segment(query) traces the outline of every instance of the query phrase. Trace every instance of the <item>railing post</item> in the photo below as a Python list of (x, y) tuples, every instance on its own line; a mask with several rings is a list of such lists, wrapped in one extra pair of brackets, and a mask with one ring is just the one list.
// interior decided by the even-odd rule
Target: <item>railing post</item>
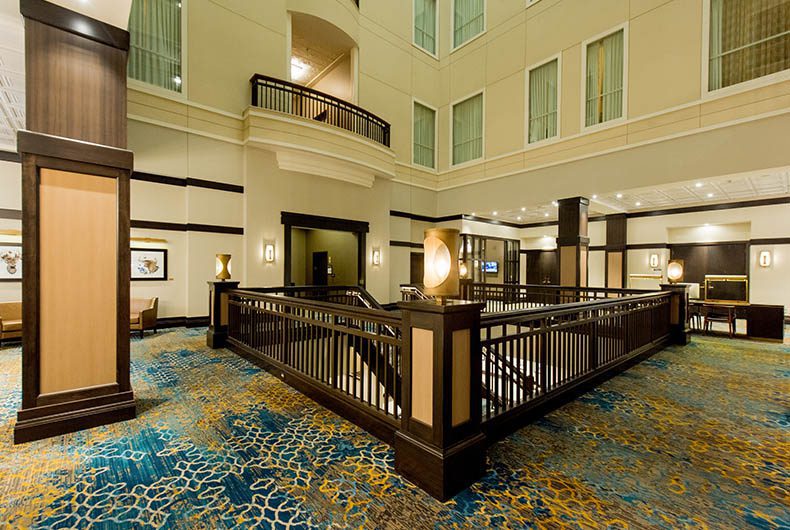
[[(591, 324), (590, 341), (589, 345), (590, 365), (590, 369), (593, 370), (597, 369), (599, 364), (599, 350), (598, 339), (599, 331), (598, 320), (594, 320)], [(599, 310), (594, 309), (589, 313), (593, 318), (598, 317), (597, 313)]]
[(398, 304), (403, 316), (402, 412), (401, 429), (395, 433), (395, 469), (400, 473), (439, 500), (447, 500), (480, 478), (484, 474), (486, 440), (481, 431), (481, 411), (482, 353), (480, 343), (480, 314), (485, 304), (452, 300), (442, 304), (431, 302), (402, 302)]
[(228, 291), (232, 290), (237, 288), (240, 282), (234, 281), (209, 281), (209, 327), (207, 333), (207, 346), (214, 349), (224, 347), (228, 334)]
[(689, 288), (689, 284), (661, 284), (661, 290), (671, 292), (670, 307), (670, 341), (674, 344), (684, 345), (690, 343), (690, 331), (688, 314)]
[(540, 326), (543, 332), (538, 335), (540, 343), (539, 346), (539, 364), (540, 374), (539, 372), (541, 394), (545, 394), (548, 390), (548, 371), (547, 367), (548, 359), (548, 348), (549, 332), (547, 320), (545, 318), (540, 321)]

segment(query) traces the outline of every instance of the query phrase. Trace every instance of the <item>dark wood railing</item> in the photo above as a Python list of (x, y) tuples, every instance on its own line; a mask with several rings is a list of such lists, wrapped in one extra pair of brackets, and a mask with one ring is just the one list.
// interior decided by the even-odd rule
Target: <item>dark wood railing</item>
[(228, 294), (228, 341), (230, 345), (263, 361), (265, 367), (308, 395), (320, 394), (323, 402), (338, 403), (351, 419), (382, 438), (389, 439), (399, 424), (401, 403), (402, 323), (399, 314), (380, 310), (263, 292), (259, 290), (231, 290)]
[(372, 113), (353, 104), (333, 96), (301, 85), (259, 74), (255, 74), (251, 79), (251, 102), (252, 106), (284, 113), (326, 123), (349, 131), (367, 138), (388, 147), (390, 146), (390, 124)]
[(573, 303), (550, 307), (497, 314), (486, 314), (481, 317), (481, 347), (483, 351), (482, 379), (483, 383), (483, 420), (488, 421), (510, 412), (519, 412), (548, 400), (586, 378), (625, 362), (653, 347), (667, 341), (670, 333), (670, 292), (626, 296), (616, 299), (607, 299)]
[(320, 301), (356, 307), (361, 307), (371, 309), (383, 309), (382, 305), (363, 287), (356, 285), (348, 286), (292, 286), (257, 288), (246, 288), (245, 291), (263, 294), (280, 294), (288, 297)]

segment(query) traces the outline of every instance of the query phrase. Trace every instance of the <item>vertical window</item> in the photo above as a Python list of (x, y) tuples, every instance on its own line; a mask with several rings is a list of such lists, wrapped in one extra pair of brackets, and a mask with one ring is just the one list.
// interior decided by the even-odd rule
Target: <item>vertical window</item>
[(790, 68), (790, 0), (710, 0), (709, 90), (714, 90), (764, 76)]
[(180, 92), (182, 83), (181, 70), (181, 0), (133, 0), (129, 23), (130, 41), (128, 77), (169, 90)]
[(437, 10), (437, 0), (414, 0), (414, 43), (418, 46), (432, 54), (436, 54), (436, 32)]
[(484, 31), (485, 0), (454, 0), (454, 19), (453, 24), (454, 32), (453, 47), (458, 47)]
[(622, 30), (587, 45), (586, 75), (586, 94), (585, 125), (590, 126), (622, 117), (623, 113), (624, 44), (624, 31)]
[(453, 120), (452, 128), (453, 138), (453, 164), (458, 164), (483, 157), (483, 95), (479, 94), (454, 105), (452, 114)]
[(432, 109), (415, 102), (413, 112), (414, 131), (413, 138), (413, 162), (422, 166), (431, 168), (435, 168), (435, 111)]
[(558, 59), (554, 60), (534, 69), (529, 71), (529, 143), (535, 142), (557, 136), (558, 84)]

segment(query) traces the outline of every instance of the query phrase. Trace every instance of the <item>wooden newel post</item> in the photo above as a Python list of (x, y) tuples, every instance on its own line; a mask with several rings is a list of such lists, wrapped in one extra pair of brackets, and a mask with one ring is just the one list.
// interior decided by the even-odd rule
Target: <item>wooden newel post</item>
[(439, 500), (447, 500), (480, 478), (484, 474), (486, 441), (481, 431), (481, 380), (480, 313), (485, 304), (472, 302), (451, 300), (443, 304), (428, 302), (402, 302), (398, 304), (403, 316), (402, 424), (395, 436), (395, 467), (397, 471)]
[(209, 323), (209, 327), (207, 333), (207, 345), (211, 348), (220, 348), (224, 347), (228, 334), (228, 291), (237, 288), (240, 282), (236, 281), (209, 281), (209, 306), (210, 310)]
[(670, 339), (673, 344), (677, 344), (684, 345), (690, 343), (689, 311), (688, 313), (689, 295), (689, 284), (663, 284), (660, 286), (662, 291), (668, 291), (672, 293), (670, 301)]

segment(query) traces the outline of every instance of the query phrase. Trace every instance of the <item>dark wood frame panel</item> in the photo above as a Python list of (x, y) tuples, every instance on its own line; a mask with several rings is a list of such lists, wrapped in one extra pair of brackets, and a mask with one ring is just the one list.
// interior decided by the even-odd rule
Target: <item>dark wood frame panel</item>
[(366, 236), (369, 231), (369, 222), (289, 212), (282, 211), (281, 216), (281, 222), (284, 226), (284, 285), (289, 286), (291, 282), (292, 246), (292, 228), (304, 228), (351, 232), (357, 235), (357, 261), (358, 285), (365, 288), (367, 262), (366, 255)]

